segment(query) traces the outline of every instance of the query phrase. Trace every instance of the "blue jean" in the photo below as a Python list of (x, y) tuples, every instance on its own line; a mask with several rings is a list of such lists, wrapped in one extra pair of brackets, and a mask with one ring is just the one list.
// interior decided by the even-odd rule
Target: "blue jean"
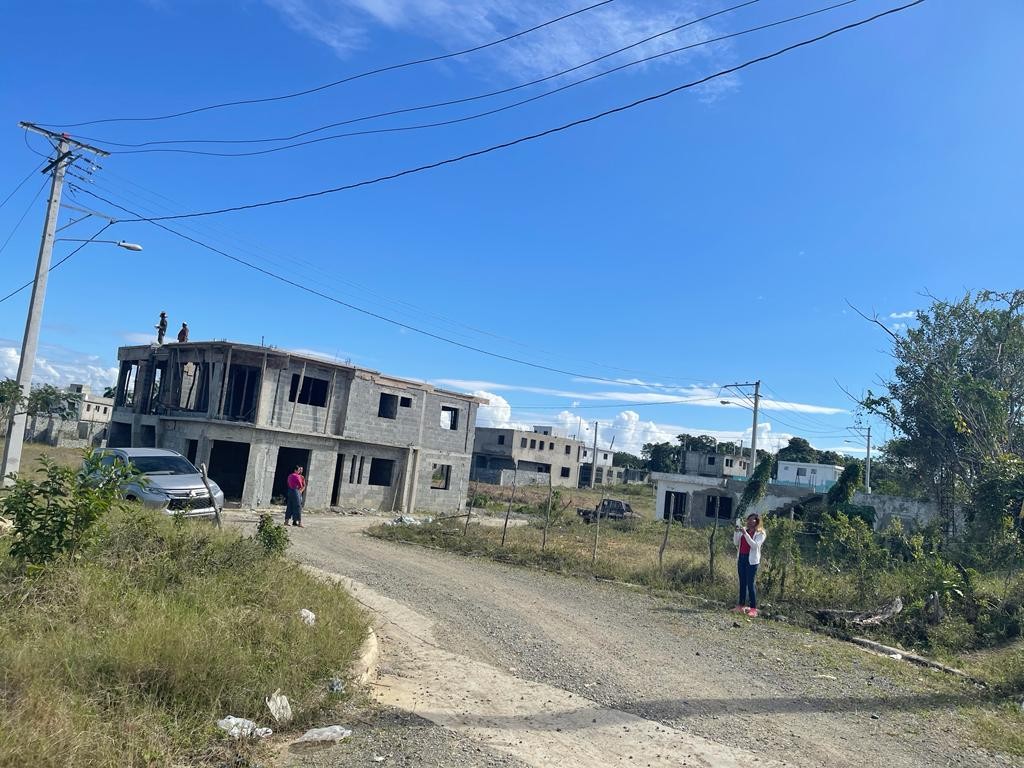
[(291, 520), (296, 524), (301, 523), (303, 500), (299, 489), (288, 489), (286, 496), (285, 525)]
[(753, 608), (757, 608), (757, 597), (755, 585), (755, 579), (758, 565), (749, 563), (749, 556), (741, 554), (737, 559), (739, 582), (739, 598), (738, 605), (744, 605), (747, 601), (749, 595), (749, 607)]

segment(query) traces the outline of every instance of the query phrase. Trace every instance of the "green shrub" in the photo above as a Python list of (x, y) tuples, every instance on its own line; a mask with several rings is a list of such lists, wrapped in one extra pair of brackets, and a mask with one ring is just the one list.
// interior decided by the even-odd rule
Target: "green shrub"
[(13, 522), (9, 553), (20, 563), (38, 566), (67, 554), (73, 558), (94, 532), (93, 528), (102, 515), (120, 502), (119, 484), (137, 477), (135, 472), (120, 464), (110, 467), (101, 467), (99, 454), (88, 453), (81, 470), (59, 465), (46, 457), (40, 459), (41, 467), (35, 472), (39, 480), (23, 474), (17, 476), (12, 487), (0, 501), (0, 513)]
[(261, 514), (257, 526), (255, 538), (263, 547), (267, 554), (274, 556), (279, 556), (284, 554), (290, 542), (286, 528), (275, 524), (271, 514)]
[[(106, 515), (102, 529), (82, 548), (78, 560), (61, 559), (23, 574), (12, 560), (0, 557), (0, 669), (4, 669), (0, 698), (0, 765), (96, 768), (111, 766), (234, 765), (237, 746), (215, 729), (214, 721), (228, 714), (269, 722), (263, 698), (279, 687), (288, 697), (296, 714), (296, 729), (313, 724), (324, 705), (325, 680), (343, 675), (365, 632), (365, 620), (352, 599), (334, 586), (315, 580), (288, 559), (269, 556), (260, 542), (202, 524), (177, 527), (168, 516), (135, 508)], [(318, 615), (314, 627), (304, 625), (297, 612), (306, 607)]]

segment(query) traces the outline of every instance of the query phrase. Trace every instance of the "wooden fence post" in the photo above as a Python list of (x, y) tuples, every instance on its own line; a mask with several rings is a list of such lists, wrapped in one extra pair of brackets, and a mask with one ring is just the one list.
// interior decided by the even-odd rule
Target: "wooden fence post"
[(542, 545), (541, 550), (544, 551), (546, 547), (546, 542), (549, 528), (552, 499), (552, 494), (553, 490), (552, 485), (552, 478), (550, 472), (548, 474), (548, 493), (545, 517), (545, 522), (542, 537)]

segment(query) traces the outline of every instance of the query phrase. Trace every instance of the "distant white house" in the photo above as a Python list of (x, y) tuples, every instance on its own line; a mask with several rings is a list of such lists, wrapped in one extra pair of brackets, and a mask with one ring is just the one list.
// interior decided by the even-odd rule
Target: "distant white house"
[(787, 461), (779, 461), (776, 476), (777, 483), (808, 486), (820, 490), (824, 490), (834, 485), (845, 467), (833, 465)]

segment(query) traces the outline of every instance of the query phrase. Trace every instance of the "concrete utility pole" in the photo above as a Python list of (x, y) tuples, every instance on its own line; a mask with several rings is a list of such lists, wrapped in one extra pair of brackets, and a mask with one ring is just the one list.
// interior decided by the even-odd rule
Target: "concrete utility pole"
[(864, 483), (865, 487), (865, 491), (869, 496), (871, 493), (871, 428), (869, 425), (866, 431), (866, 449), (865, 472)]
[(594, 421), (594, 439), (592, 457), (590, 479), (589, 487), (594, 489), (595, 485), (597, 462), (598, 427), (598, 421)]
[[(757, 434), (760, 399), (760, 392), (761, 380), (750, 383), (738, 383), (726, 385), (721, 388), (726, 389), (736, 389), (738, 392), (740, 387), (754, 387), (752, 431), (751, 450), (751, 460), (747, 477), (752, 477), (757, 464)], [(730, 400), (720, 400), (723, 405), (735, 404)], [(741, 461), (742, 459), (742, 444), (741, 446)]]
[[(16, 379), (23, 397), (27, 400), (30, 393), (35, 358), (37, 354), (43, 307), (66, 167), (75, 160), (72, 149), (87, 151), (101, 157), (109, 156), (107, 152), (73, 140), (65, 134), (59, 134), (39, 127), (31, 123), (21, 122), (19, 127), (40, 134), (56, 142), (55, 156), (41, 172), (51, 174), (51, 186), (41, 240)], [(13, 482), (8, 476), (20, 470), (27, 414), (21, 404), (15, 404), (10, 415), (0, 475), (4, 486), (10, 486)]]

